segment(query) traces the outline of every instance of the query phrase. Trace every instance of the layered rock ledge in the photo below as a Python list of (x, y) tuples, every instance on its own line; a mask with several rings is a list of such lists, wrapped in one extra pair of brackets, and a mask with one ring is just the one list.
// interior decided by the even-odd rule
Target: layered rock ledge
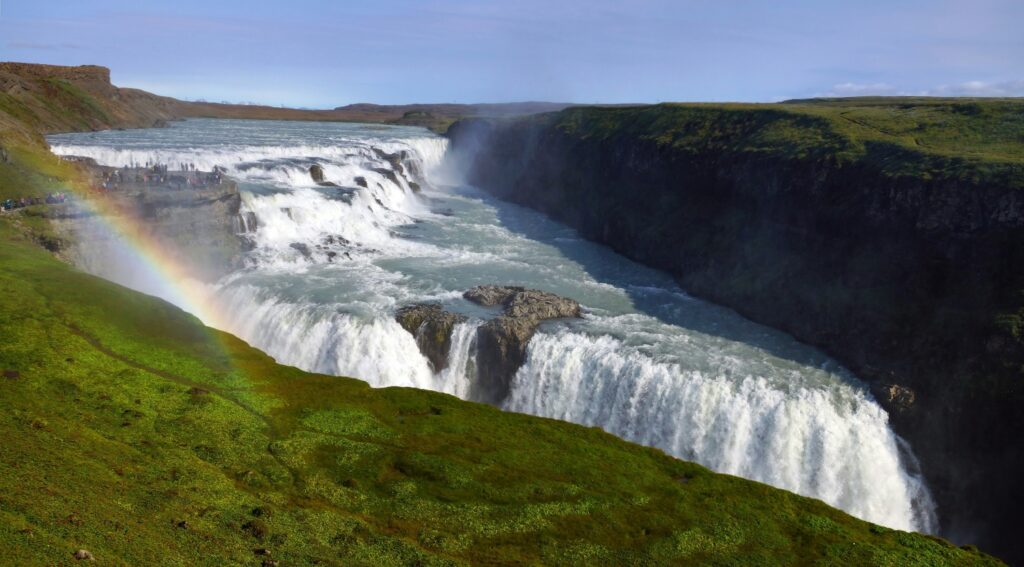
[(464, 293), (465, 299), (484, 306), (503, 305), (504, 309), (501, 315), (486, 322), (477, 330), (477, 355), (478, 379), (474, 385), (472, 396), (476, 400), (497, 405), (507, 396), (512, 378), (525, 360), (527, 345), (542, 321), (551, 319), (577, 317), (581, 315), (579, 302), (547, 292), (519, 287), (485, 285), (474, 288)]
[(399, 309), (396, 314), (396, 319), (401, 326), (415, 337), (420, 350), (428, 360), (436, 373), (447, 367), (451, 344), (451, 338), (455, 325), (466, 320), (464, 316), (444, 310), (439, 303), (410, 305)]
[[(544, 320), (579, 317), (582, 309), (577, 301), (548, 292), (514, 286), (483, 285), (464, 292), (465, 299), (483, 306), (503, 306), (501, 314), (487, 321), (478, 328), (476, 338), (478, 378), (471, 387), (470, 399), (497, 405), (508, 395), (512, 378), (525, 360), (528, 342)], [(444, 310), (439, 304), (416, 304), (399, 309), (395, 316), (400, 325), (414, 336), (421, 351), (429, 360), (436, 373), (447, 366), (451, 345), (451, 338), (455, 325), (466, 320), (464, 316)]]

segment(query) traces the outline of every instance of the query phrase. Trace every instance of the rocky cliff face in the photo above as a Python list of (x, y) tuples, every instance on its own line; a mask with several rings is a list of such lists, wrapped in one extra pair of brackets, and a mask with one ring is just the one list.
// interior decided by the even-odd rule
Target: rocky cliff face
[[(239, 215), (241, 201), (235, 183), (228, 179), (202, 186), (183, 186), (183, 173), (168, 172), (166, 183), (140, 182), (145, 170), (120, 169), (122, 182), (117, 189), (92, 197), (103, 205), (81, 206), (77, 199), (50, 211), (51, 223), (57, 233), (62, 235), (59, 254), (78, 266), (101, 266), (111, 232), (104, 227), (112, 225), (141, 234), (125, 235), (131, 238), (140, 236), (155, 244), (191, 275), (207, 281), (213, 281), (241, 265), (241, 254), (245, 245), (245, 230), (255, 222)], [(83, 162), (87, 170), (98, 179), (114, 169)]]
[[(890, 413), (896, 431), (911, 442), (939, 503), (945, 536), (974, 540), (999, 555), (1024, 559), (1015, 534), (1018, 503), (1024, 499), (1019, 479), (1024, 473), (1022, 387), (1021, 303), (1024, 295), (1024, 191), (1019, 169), (975, 166), (963, 159), (921, 155), (889, 144), (865, 143), (858, 152), (826, 122), (777, 113), (743, 116), (744, 110), (724, 110), (692, 124), (679, 117), (671, 136), (661, 131), (671, 107), (628, 110), (579, 109), (516, 121), (462, 121), (449, 130), (455, 152), (466, 160), (471, 182), (499, 197), (540, 210), (629, 257), (673, 273), (688, 291), (735, 309), (754, 320), (777, 327), (832, 354), (868, 382)], [(799, 149), (778, 141), (774, 146), (732, 143), (736, 138), (754, 139), (781, 120), (793, 120), (825, 141)], [(600, 124), (600, 135), (579, 124)], [(680, 144), (686, 134), (704, 142)], [(724, 133), (714, 136), (701, 133), (709, 127)], [(921, 173), (924, 162), (934, 173)]]
[(420, 350), (429, 361), (434, 371), (439, 372), (448, 366), (448, 359), (451, 347), (451, 338), (455, 325), (465, 320), (464, 316), (446, 311), (438, 304), (420, 304), (403, 307), (396, 312), (396, 319), (403, 328), (415, 337)]

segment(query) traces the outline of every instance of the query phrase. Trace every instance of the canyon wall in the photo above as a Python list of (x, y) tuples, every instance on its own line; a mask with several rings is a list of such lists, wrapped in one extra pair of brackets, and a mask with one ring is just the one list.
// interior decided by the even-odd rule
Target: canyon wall
[[(513, 120), (464, 120), (448, 130), (456, 157), (465, 162), (470, 182), (498, 197), (539, 210), (631, 258), (672, 273), (688, 292), (733, 308), (749, 318), (783, 330), (839, 359), (866, 382), (889, 412), (895, 430), (912, 444), (938, 501), (944, 536), (978, 542), (983, 548), (1012, 559), (1024, 559), (1015, 536), (1016, 503), (1024, 498), (1018, 479), (1024, 474), (1022, 380), (1021, 307), (1024, 303), (1024, 168), (1017, 162), (917, 150), (898, 140), (837, 124), (850, 116), (837, 111), (774, 105), (735, 107), (663, 105), (655, 107), (605, 109), (583, 108)], [(943, 111), (956, 120), (972, 120), (972, 108), (929, 108), (918, 129), (945, 127)], [(993, 122), (1021, 121), (1020, 107), (1011, 107)]]

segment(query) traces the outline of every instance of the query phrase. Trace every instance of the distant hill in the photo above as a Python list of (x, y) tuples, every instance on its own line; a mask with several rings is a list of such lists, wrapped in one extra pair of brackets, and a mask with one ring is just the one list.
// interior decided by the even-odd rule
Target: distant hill
[[(32, 130), (44, 133), (111, 128), (145, 127), (160, 125), (169, 120), (192, 117), (364, 122), (421, 126), (440, 132), (457, 119), (467, 117), (499, 117), (560, 110), (572, 105), (566, 103), (526, 102), (487, 104), (420, 104), (398, 105), (355, 104), (322, 110), (285, 108), (272, 106), (183, 101), (134, 89), (117, 87), (111, 84), (109, 68), (91, 65), (74, 67), (7, 62), (0, 62), (0, 131), (17, 131), (21, 137), (32, 137)], [(27, 130), (18, 124), (27, 124), (33, 128)]]

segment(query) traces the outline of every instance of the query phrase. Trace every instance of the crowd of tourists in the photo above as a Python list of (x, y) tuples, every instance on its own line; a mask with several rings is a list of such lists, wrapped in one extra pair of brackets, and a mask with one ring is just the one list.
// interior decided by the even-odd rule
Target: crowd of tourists
[(127, 182), (145, 186), (158, 185), (177, 189), (196, 188), (203, 188), (213, 185), (217, 185), (223, 182), (223, 171), (219, 168), (215, 168), (213, 172), (200, 172), (193, 163), (178, 163), (179, 170), (172, 173), (168, 165), (164, 164), (147, 163), (144, 167), (118, 169), (104, 173), (102, 183), (96, 190), (103, 191), (119, 190)]
[(46, 204), (51, 205), (65, 203), (69, 196), (63, 192), (54, 192), (47, 194), (44, 198), (36, 197), (9, 198), (0, 202), (0, 210), (6, 212), (30, 206)]

